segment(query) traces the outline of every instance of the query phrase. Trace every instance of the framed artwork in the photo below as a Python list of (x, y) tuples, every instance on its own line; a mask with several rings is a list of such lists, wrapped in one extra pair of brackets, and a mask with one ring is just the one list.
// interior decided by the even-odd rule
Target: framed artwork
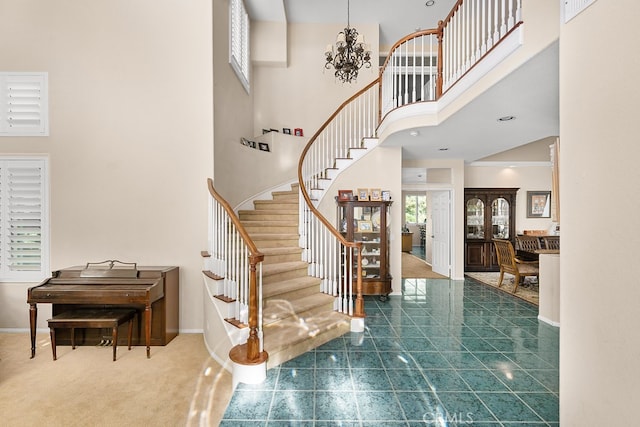
[(286, 134), (291, 135), (291, 129), (289, 128), (283, 128), (283, 134)]
[(294, 131), (295, 136), (303, 136), (303, 129), (301, 128), (295, 128)]
[(383, 190), (382, 193), (382, 200), (385, 201), (390, 201), (391, 199), (390, 191), (386, 190)]
[(254, 141), (247, 141), (247, 146), (248, 146), (255, 149), (256, 147), (256, 142)]
[(353, 200), (353, 191), (351, 190), (339, 190), (338, 193), (338, 200), (341, 201), (348, 201)]
[(368, 189), (358, 189), (357, 192), (359, 201), (368, 201), (369, 199), (369, 193)]
[(260, 142), (259, 141), (258, 146), (261, 151), (264, 151), (268, 152), (270, 151), (269, 144), (267, 143)]
[(527, 191), (527, 218), (550, 218), (551, 191)]
[(370, 200), (373, 201), (380, 201), (382, 200), (381, 191), (379, 188), (374, 188), (370, 189)]
[(373, 226), (372, 221), (366, 220), (358, 220), (357, 223), (357, 231), (360, 232), (369, 232), (373, 231)]

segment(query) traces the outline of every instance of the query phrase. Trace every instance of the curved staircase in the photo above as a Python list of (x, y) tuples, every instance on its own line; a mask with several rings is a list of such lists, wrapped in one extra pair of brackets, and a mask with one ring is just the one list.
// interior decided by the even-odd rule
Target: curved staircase
[(262, 270), (263, 286), (263, 306), (264, 348), (269, 354), (267, 368), (274, 367), (349, 331), (350, 327), (350, 317), (334, 310), (335, 297), (320, 292), (320, 278), (308, 275), (308, 263), (301, 260), (302, 250), (299, 246), (298, 223), (298, 187), (294, 184), (290, 191), (273, 191), (271, 200), (255, 200), (253, 210), (239, 210), (238, 217), (257, 247), (264, 255)]

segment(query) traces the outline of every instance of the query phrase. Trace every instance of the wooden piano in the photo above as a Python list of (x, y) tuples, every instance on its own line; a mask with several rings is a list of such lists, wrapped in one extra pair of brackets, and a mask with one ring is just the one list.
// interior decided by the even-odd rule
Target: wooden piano
[[(150, 357), (150, 345), (165, 345), (179, 334), (179, 267), (162, 266), (154, 267), (138, 267), (134, 264), (130, 265), (115, 265), (120, 262), (111, 260), (99, 263), (89, 263), (85, 266), (77, 266), (54, 271), (51, 278), (45, 280), (38, 285), (28, 289), (27, 302), (30, 307), (31, 359), (35, 356), (35, 345), (38, 303), (51, 303), (53, 315), (78, 307), (114, 306), (135, 308), (140, 313), (134, 320), (134, 330), (137, 331), (132, 340), (132, 345), (146, 345), (147, 357)], [(87, 330), (83, 344), (94, 345), (100, 343), (102, 336), (99, 330)], [(70, 344), (71, 338), (67, 331), (61, 331), (57, 338), (58, 344)], [(142, 334), (142, 325), (144, 321), (144, 334)]]

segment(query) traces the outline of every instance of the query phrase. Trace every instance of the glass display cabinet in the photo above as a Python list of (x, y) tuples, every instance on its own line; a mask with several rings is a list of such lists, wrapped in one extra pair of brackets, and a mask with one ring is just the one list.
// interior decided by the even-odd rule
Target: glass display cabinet
[(465, 188), (465, 195), (465, 271), (499, 271), (492, 239), (506, 239), (514, 242), (515, 236), (515, 212), (517, 188)]
[[(347, 241), (362, 243), (361, 265), (363, 288), (363, 295), (380, 295), (380, 300), (386, 300), (391, 290), (391, 277), (389, 267), (389, 209), (392, 203), (391, 201), (361, 201), (353, 200), (345, 201), (337, 200), (337, 228)], [(351, 268), (351, 274), (357, 274), (357, 259), (355, 256)]]

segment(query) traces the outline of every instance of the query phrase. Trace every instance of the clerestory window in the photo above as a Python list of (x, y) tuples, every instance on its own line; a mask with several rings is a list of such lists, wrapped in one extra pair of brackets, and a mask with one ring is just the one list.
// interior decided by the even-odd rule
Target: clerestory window
[(250, 71), (249, 40), (250, 33), (249, 24), (249, 18), (242, 0), (230, 0), (230, 60), (230, 64), (246, 91), (249, 92), (250, 88), (250, 79), (249, 69)]

